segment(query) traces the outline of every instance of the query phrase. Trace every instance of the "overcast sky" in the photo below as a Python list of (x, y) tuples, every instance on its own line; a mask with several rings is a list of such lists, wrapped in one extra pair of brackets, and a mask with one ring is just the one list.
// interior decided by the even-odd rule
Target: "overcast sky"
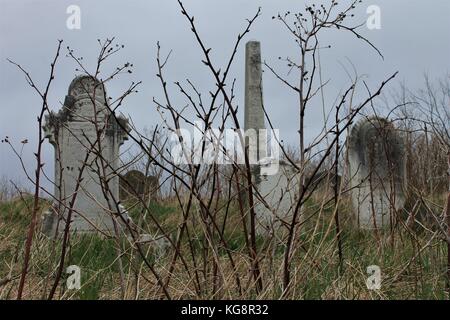
[[(104, 0), (69, 1), (61, 0), (0, 0), (0, 137), (9, 136), (14, 144), (27, 137), (30, 143), (25, 146), (24, 158), (28, 167), (32, 168), (34, 159), (32, 155), (36, 147), (36, 117), (39, 111), (39, 98), (26, 84), (23, 74), (5, 60), (13, 59), (27, 69), (38, 84), (42, 86), (48, 77), (50, 62), (55, 52), (58, 38), (64, 40), (63, 53), (67, 44), (83, 57), (87, 66), (92, 68), (99, 48), (96, 40), (114, 36), (125, 48), (107, 64), (111, 68), (128, 61), (134, 64), (134, 74), (124, 76), (107, 87), (110, 96), (118, 95), (133, 81), (143, 81), (138, 94), (129, 98), (121, 110), (141, 128), (150, 127), (160, 122), (151, 99), (162, 97), (156, 74), (156, 42), (160, 41), (164, 51), (173, 51), (165, 76), (173, 89), (173, 82), (191, 78), (205, 94), (214, 88), (190, 29), (175, 0), (130, 0), (126, 1)], [(395, 88), (401, 80), (413, 89), (422, 86), (424, 72), (436, 79), (448, 76), (450, 56), (450, 0), (372, 0), (364, 2), (356, 12), (355, 24), (364, 23), (368, 16), (365, 9), (370, 5), (378, 5), (381, 10), (381, 30), (361, 29), (362, 34), (370, 39), (382, 52), (385, 58), (381, 59), (375, 51), (349, 34), (332, 32), (323, 35), (321, 43), (332, 45), (332, 49), (321, 52), (322, 76), (324, 80), (330, 80), (325, 97), (327, 105), (331, 105), (337, 93), (350, 83), (343, 66), (350, 69), (350, 60), (360, 75), (364, 74), (369, 85), (373, 88), (397, 70), (400, 74), (390, 88)], [(195, 17), (198, 28), (207, 45), (212, 48), (214, 61), (219, 65), (229, 56), (237, 34), (247, 25), (245, 19), (254, 15), (258, 7), (262, 6), (262, 16), (257, 20), (247, 40), (261, 40), (263, 59), (282, 72), (287, 71), (278, 60), (279, 55), (295, 57), (296, 51), (292, 39), (272, 16), (287, 11), (297, 12), (305, 7), (304, 0), (185, 0), (185, 6)], [(275, 126), (281, 129), (281, 137), (286, 141), (295, 141), (298, 120), (296, 97), (283, 87), (269, 72), (264, 72), (264, 93), (265, 105)], [(52, 109), (57, 111), (67, 92), (68, 86), (75, 75), (75, 64), (63, 54), (57, 67), (56, 76), (49, 99)], [(0, 143), (0, 175), (24, 184), (25, 180), (19, 164), (7, 145)], [(236, 78), (236, 96), (243, 120), (244, 82), (244, 47), (241, 46), (231, 75)], [(81, 30), (69, 30), (66, 26), (67, 6), (77, 4), (81, 10)], [(320, 124), (322, 113), (318, 108), (311, 111), (307, 126), (310, 137)], [(46, 142), (44, 150), (44, 160), (50, 176), (53, 163), (53, 148)]]

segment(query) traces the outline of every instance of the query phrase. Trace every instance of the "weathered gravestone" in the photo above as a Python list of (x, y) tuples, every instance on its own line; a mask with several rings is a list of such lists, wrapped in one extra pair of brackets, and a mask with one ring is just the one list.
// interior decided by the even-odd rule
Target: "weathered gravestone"
[(59, 200), (54, 203), (51, 211), (44, 216), (43, 231), (48, 234), (53, 234), (64, 230), (71, 202), (76, 192), (76, 197), (73, 207), (71, 226), (71, 231), (113, 230), (113, 216), (117, 216), (117, 204), (119, 200), (119, 176), (115, 173), (119, 165), (119, 148), (127, 138), (127, 132), (128, 123), (126, 119), (119, 117), (120, 126), (107, 107), (106, 94), (103, 84), (90, 76), (78, 76), (71, 83), (62, 109), (56, 114), (52, 112), (47, 118), (44, 126), (45, 136), (55, 148), (55, 182), (54, 197)]
[(246, 44), (245, 91), (245, 125), (246, 146), (248, 150), (253, 177), (255, 206), (257, 232), (262, 235), (270, 235), (276, 233), (284, 221), (288, 221), (292, 214), (298, 191), (298, 175), (295, 167), (286, 162), (280, 162), (278, 153), (273, 152), (278, 149), (278, 142), (272, 137), (270, 154), (268, 154), (268, 144), (263, 99), (261, 45), (256, 41), (251, 41)]
[(360, 120), (351, 130), (348, 140), (349, 177), (352, 190), (352, 202), (356, 217), (356, 224), (363, 229), (372, 229), (381, 228), (391, 225), (397, 217), (397, 212), (403, 207), (405, 200), (406, 172), (406, 159), (403, 139), (390, 121), (383, 118), (373, 117)]
[(130, 170), (124, 175), (120, 175), (120, 199), (123, 200), (134, 199), (138, 200), (139, 198), (145, 201), (151, 199), (155, 199), (158, 189), (159, 185), (158, 180), (155, 176), (145, 176), (145, 174), (138, 170)]

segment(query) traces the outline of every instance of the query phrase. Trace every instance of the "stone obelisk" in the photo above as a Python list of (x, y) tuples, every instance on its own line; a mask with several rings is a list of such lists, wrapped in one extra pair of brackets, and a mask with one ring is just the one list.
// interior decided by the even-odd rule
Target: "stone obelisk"
[(261, 132), (259, 131), (265, 129), (265, 114), (263, 108), (262, 79), (261, 52), (261, 46), (259, 41), (251, 41), (246, 44), (245, 75), (245, 108), (244, 127), (246, 134), (246, 147), (248, 147), (249, 155), (251, 162), (259, 161), (263, 158), (267, 157), (267, 136), (265, 131)]

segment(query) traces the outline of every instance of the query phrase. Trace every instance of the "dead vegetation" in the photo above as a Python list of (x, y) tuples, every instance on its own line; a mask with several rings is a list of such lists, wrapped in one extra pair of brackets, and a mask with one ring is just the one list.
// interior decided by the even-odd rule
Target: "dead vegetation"
[[(215, 126), (220, 129), (241, 128), (231, 72), (233, 63), (245, 38), (260, 15), (259, 9), (232, 43), (230, 58), (224, 65), (215, 65), (211, 50), (202, 39), (194, 18), (179, 0), (180, 10), (202, 55), (199, 60), (210, 73), (213, 90), (203, 92), (190, 81), (167, 80), (164, 72), (170, 57), (157, 43), (156, 63), (161, 86), (160, 98), (153, 98), (155, 109), (161, 116), (161, 125), (148, 134), (131, 125), (127, 129), (117, 111), (130, 94), (135, 94), (141, 83), (131, 83), (117, 98), (103, 97), (111, 116), (106, 123), (99, 123), (96, 118), (89, 120), (96, 129), (95, 139), (86, 146), (86, 158), (80, 165), (74, 193), (65, 198), (57, 197), (39, 183), (48, 168), (43, 165), (40, 151), (44, 140), (42, 128), (44, 116), (50, 112), (47, 102), (62, 45), (60, 40), (48, 81), (42, 89), (20, 64), (11, 61), (26, 77), (28, 83), (42, 100), (38, 124), (39, 138), (34, 174), (23, 171), (34, 188), (34, 194), (16, 193), (12, 196), (6, 191), (0, 197), (0, 299), (343, 299), (445, 299), (449, 288), (449, 206), (445, 197), (448, 185), (446, 158), (449, 152), (447, 92), (443, 99), (421, 99), (424, 93), (403, 95), (407, 100), (390, 102), (389, 113), (407, 136), (409, 167), (408, 201), (404, 209), (395, 213), (395, 222), (389, 230), (363, 231), (355, 227), (346, 167), (345, 135), (356, 119), (374, 105), (386, 86), (396, 77), (396, 71), (370, 90), (364, 82), (365, 96), (356, 102), (355, 91), (362, 86), (357, 73), (331, 107), (319, 135), (309, 142), (305, 138), (305, 114), (314, 110), (312, 101), (320, 100), (319, 93), (327, 87), (317, 75), (318, 36), (330, 29), (349, 32), (381, 56), (381, 52), (347, 20), (358, 1), (343, 7), (333, 0), (326, 6), (308, 7), (301, 13), (280, 15), (274, 18), (282, 24), (298, 46), (297, 56), (280, 60), (297, 76), (295, 84), (270, 65), (265, 65), (288, 89), (298, 95), (298, 146), (291, 148), (276, 140), (284, 159), (292, 165), (299, 177), (297, 196), (291, 207), (293, 213), (283, 220), (279, 230), (268, 237), (257, 233), (258, 221), (254, 203), (265, 201), (259, 194), (247, 148), (242, 164), (233, 161), (226, 167), (216, 164), (176, 162), (171, 152), (173, 143), (185, 144), (180, 130), (197, 128), (203, 133)], [(108, 199), (105, 209), (114, 223), (114, 232), (70, 233), (77, 195), (81, 193), (84, 169), (95, 175), (101, 185), (103, 196)], [(132, 167), (138, 162), (155, 173), (160, 183), (158, 200), (135, 194), (122, 203), (110, 187), (111, 175), (118, 176), (123, 168)], [(127, 61), (109, 76), (102, 73), (102, 66), (123, 48), (113, 39), (99, 40), (100, 50), (95, 70), (87, 70), (74, 50), (67, 46), (67, 56), (83, 75), (103, 86), (124, 73), (132, 73), (133, 65)], [(127, 133), (138, 151), (118, 167), (107, 160), (102, 152), (102, 135), (112, 124)], [(62, 231), (48, 237), (39, 232), (43, 212), (53, 204), (67, 213), (61, 215)], [(79, 266), (81, 271), (81, 289), (68, 290), (66, 268), (71, 265)], [(380, 290), (369, 290), (367, 267), (378, 265), (382, 272), (382, 284)], [(17, 156), (19, 164), (23, 164), (23, 158), (14, 139), (7, 137), (3, 140)], [(179, 94), (186, 105), (175, 105), (173, 97)], [(200, 146), (202, 156), (206, 153), (208, 140), (204, 139)], [(132, 219), (127, 219), (122, 213), (121, 205), (126, 207)], [(421, 114), (410, 114), (407, 106), (414, 106)], [(427, 95), (435, 96), (436, 92), (428, 85)], [(11, 190), (10, 185), (5, 181), (0, 190)], [(182, 148), (184, 158), (191, 159), (191, 155)], [(244, 146), (244, 137), (238, 133), (239, 142)], [(273, 125), (266, 113), (266, 119), (273, 130)], [(322, 177), (322, 183), (310, 177)], [(95, 109), (95, 96), (90, 98)], [(168, 139), (172, 133), (176, 141)], [(53, 181), (57, 187), (62, 181)]]

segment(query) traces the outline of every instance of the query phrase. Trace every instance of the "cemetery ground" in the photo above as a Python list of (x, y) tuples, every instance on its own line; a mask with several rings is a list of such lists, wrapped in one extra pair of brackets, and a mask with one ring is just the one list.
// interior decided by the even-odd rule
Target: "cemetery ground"
[[(358, 230), (352, 225), (350, 199), (344, 198), (339, 207), (342, 225), (343, 259), (342, 266), (339, 262), (333, 218), (333, 205), (322, 204), (317, 195), (305, 205), (305, 215), (310, 216), (299, 228), (300, 233), (297, 251), (293, 260), (292, 283), (293, 289), (289, 299), (445, 299), (447, 251), (446, 245), (432, 229), (418, 226), (411, 229), (402, 226), (380, 232)], [(263, 291), (258, 295), (254, 291), (250, 269), (251, 265), (241, 229), (242, 221), (238, 208), (230, 208), (224, 234), (228, 249), (220, 247), (214, 258), (210, 250), (206, 253), (203, 249), (207, 240), (195, 214), (188, 222), (191, 242), (182, 241), (180, 250), (190, 269), (186, 269), (180, 259), (176, 260), (168, 290), (173, 299), (279, 299), (282, 294), (281, 284), (283, 252), (283, 235), (278, 241), (257, 237), (258, 257), (264, 283)], [(63, 275), (54, 299), (121, 299), (119, 261), (124, 272), (125, 299), (156, 299), (163, 298), (161, 291), (150, 271), (132, 247), (131, 241), (124, 236), (120, 241), (90, 233), (71, 235), (65, 266), (76, 265), (81, 268), (81, 289), (69, 290), (66, 285), (67, 274)], [(29, 212), (33, 200), (32, 196), (23, 196), (0, 202), (0, 299), (15, 299), (22, 265), (25, 239), (31, 216)], [(23, 299), (45, 299), (54, 279), (61, 251), (61, 242), (50, 239), (38, 231), (33, 242), (31, 263)], [(150, 213), (174, 239), (184, 218), (175, 199), (165, 199), (151, 204), (142, 225), (151, 234), (158, 232), (149, 218)], [(174, 252), (170, 245), (164, 253), (158, 253), (152, 245), (145, 245), (145, 254), (148, 260), (163, 278), (167, 277)], [(366, 284), (368, 278), (367, 269), (372, 264), (381, 268), (381, 289), (369, 290)], [(241, 295), (236, 285), (234, 272), (228, 257), (228, 253), (232, 255), (242, 288)], [(135, 221), (142, 219), (142, 210), (137, 207), (129, 211)], [(437, 207), (444, 206), (444, 195), (437, 195), (431, 200)], [(46, 200), (41, 199), (41, 214), (51, 204)], [(217, 269), (211, 268), (212, 264), (204, 261), (217, 261)], [(195, 276), (200, 287), (195, 289)], [(223, 213), (216, 221), (224, 221)]]
[[(50, 66), (48, 79), (44, 84), (16, 58), (6, 60), (26, 78), (26, 83), (39, 95), (40, 107), (37, 119), (34, 176), (27, 167), (27, 157), (22, 151), (28, 139), (16, 143), (7, 134), (1, 141), (12, 152), (35, 191), (27, 194), (11, 180), (1, 190), (14, 190), (10, 195), (0, 194), (0, 299), (256, 299), (390, 299), (446, 299), (450, 297), (450, 197), (448, 179), (450, 160), (448, 100), (450, 84), (447, 75), (433, 87), (426, 76), (424, 90), (401, 85), (397, 90), (391, 85), (401, 72), (386, 64), (387, 70), (371, 84), (359, 74), (350, 59), (354, 75), (345, 69), (349, 79), (322, 80), (319, 51), (335, 49), (322, 34), (339, 30), (359, 40), (384, 61), (384, 54), (359, 29), (366, 24), (354, 24), (354, 10), (361, 1), (354, 0), (344, 5), (332, 0), (325, 6), (307, 6), (299, 13), (288, 11), (272, 17), (295, 45), (295, 52), (281, 47), (277, 66), (266, 62), (270, 55), (262, 55), (260, 41), (245, 42), (245, 69), (233, 72), (239, 54), (244, 58), (244, 42), (262, 13), (261, 6), (249, 17), (232, 44), (228, 60), (222, 61), (214, 54), (220, 51), (210, 46), (189, 7), (178, 0), (178, 6), (200, 56), (194, 58), (207, 70), (208, 80), (196, 85), (194, 73), (181, 82), (165, 68), (173, 50), (157, 41), (154, 67), (158, 88), (150, 102), (161, 122), (149, 132), (139, 129), (125, 105), (135, 105), (127, 99), (147, 87), (143, 79), (127, 78), (135, 69), (128, 59), (114, 60), (125, 47), (114, 38), (96, 39), (100, 48), (92, 70), (77, 48), (60, 38)], [(53, 93), (53, 82), (59, 81), (60, 64), (70, 61), (76, 72), (64, 98), (62, 91)], [(209, 133), (229, 130), (238, 137), (229, 149)], [(284, 128), (283, 137), (298, 135), (293, 146), (271, 134), (270, 149), (266, 129)], [(263, 70), (285, 88), (263, 90)], [(294, 99), (264, 104), (264, 96), (274, 91), (280, 98), (292, 93)], [(190, 145), (182, 131), (200, 132), (203, 138)], [(54, 146), (54, 165), (46, 165), (45, 144)], [(224, 168), (215, 155), (231, 152), (231, 164)], [(285, 120), (272, 122), (266, 107), (274, 108)], [(236, 148), (242, 149), (245, 162), (234, 159)], [(321, 109), (324, 117), (315, 124), (310, 121)], [(143, 170), (134, 180), (129, 169)], [(108, 94), (107, 87), (122, 88), (119, 92)], [(244, 92), (235, 91), (241, 78)], [(133, 118), (150, 119), (137, 111)], [(284, 123), (288, 120), (296, 121), (294, 129)], [(276, 173), (265, 170), (275, 164), (278, 169)], [(110, 85), (120, 74), (123, 82)], [(43, 185), (46, 180), (53, 186), (53, 191)], [(58, 105), (49, 99), (60, 96)], [(124, 150), (127, 139), (130, 149)]]

